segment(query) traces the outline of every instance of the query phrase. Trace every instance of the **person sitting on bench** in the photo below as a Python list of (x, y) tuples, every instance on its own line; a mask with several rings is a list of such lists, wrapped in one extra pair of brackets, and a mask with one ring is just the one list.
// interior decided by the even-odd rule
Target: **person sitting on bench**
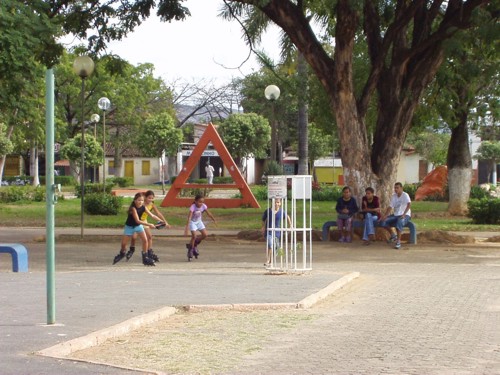
[(337, 227), (341, 232), (341, 236), (338, 242), (346, 242), (348, 243), (352, 242), (352, 226), (353, 216), (357, 213), (359, 209), (356, 201), (351, 195), (351, 191), (350, 187), (346, 186), (342, 190), (342, 196), (337, 200), (336, 210), (338, 214), (337, 221)]
[[(391, 198), (390, 206), (386, 210), (384, 214), (381, 218), (381, 226), (388, 227), (395, 227), (397, 235), (392, 232), (389, 242), (395, 242), (395, 249), (401, 249), (401, 235), (404, 227), (411, 218), (411, 200), (408, 194), (403, 191), (403, 187), (400, 182), (396, 182), (394, 186), (394, 192)], [(392, 215), (388, 215), (393, 211)]]
[(362, 240), (364, 245), (370, 245), (370, 241), (375, 241), (375, 230), (374, 225), (379, 219), (381, 215), (379, 198), (374, 194), (374, 189), (371, 187), (367, 187), (365, 190), (365, 195), (362, 199), (362, 208), (361, 212), (364, 218), (364, 228)]

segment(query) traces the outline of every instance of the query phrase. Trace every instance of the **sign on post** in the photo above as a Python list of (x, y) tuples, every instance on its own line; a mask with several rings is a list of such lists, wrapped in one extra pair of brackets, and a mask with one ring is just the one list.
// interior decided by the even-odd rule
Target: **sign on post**
[(286, 176), (268, 176), (268, 199), (286, 199), (287, 195), (287, 180)]

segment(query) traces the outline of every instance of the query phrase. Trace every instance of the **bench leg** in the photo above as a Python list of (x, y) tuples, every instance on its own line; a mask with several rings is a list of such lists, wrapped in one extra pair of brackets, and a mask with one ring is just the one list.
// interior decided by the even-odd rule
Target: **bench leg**
[(416, 229), (412, 227), (409, 228), (410, 232), (410, 236), (409, 243), (412, 244), (417, 244), (417, 236)]
[(28, 272), (28, 252), (26, 248), (20, 244), (0, 244), (0, 253), (7, 253), (11, 255), (12, 261), (12, 272)]
[(27, 254), (26, 252), (22, 252), (20, 253), (14, 252), (12, 255), (12, 266), (13, 272), (28, 272), (28, 259)]

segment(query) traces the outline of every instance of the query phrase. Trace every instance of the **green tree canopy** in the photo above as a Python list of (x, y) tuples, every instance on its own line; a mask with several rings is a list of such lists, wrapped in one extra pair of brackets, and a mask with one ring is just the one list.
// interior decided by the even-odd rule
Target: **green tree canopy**
[[(101, 146), (97, 140), (92, 135), (86, 134), (85, 139), (84, 155), (85, 167), (96, 166), (101, 165), (103, 158), (103, 151)], [(80, 170), (81, 162), (81, 151), (82, 139), (81, 134), (78, 134), (61, 147), (60, 152), (61, 158), (72, 161)]]
[(0, 123), (0, 155), (5, 155), (10, 153), (13, 149), (13, 145), (6, 135), (7, 131), (6, 133), (7, 128), (5, 124), (1, 122)]
[(407, 142), (414, 147), (416, 152), (422, 156), (427, 161), (431, 163), (435, 166), (446, 165), (448, 146), (450, 139), (450, 133), (441, 133), (434, 131), (426, 131), (418, 134), (410, 133)]
[(136, 143), (144, 156), (151, 157), (156, 157), (160, 159), (161, 170), (160, 170), (163, 194), (165, 192), (165, 185), (163, 153), (164, 151), (167, 156), (175, 156), (183, 139), (183, 133), (181, 129), (176, 127), (176, 121), (169, 113), (165, 112), (154, 115), (148, 118), (141, 127), (141, 131)]
[(244, 113), (242, 114), (231, 114), (219, 127), (219, 131), (225, 144), (233, 158), (238, 158), (242, 159), (251, 156), (258, 158), (264, 158), (267, 156), (266, 151), (270, 142), (271, 128), (267, 119), (255, 113)]
[(140, 135), (138, 138), (137, 143), (143, 155), (149, 157), (161, 157), (163, 152), (169, 156), (175, 156), (182, 141), (183, 134), (181, 129), (177, 128), (175, 120), (169, 113), (160, 113), (147, 119), (142, 126)]
[(500, 161), (500, 141), (483, 141), (479, 147), (474, 157), (475, 159), (496, 162)]

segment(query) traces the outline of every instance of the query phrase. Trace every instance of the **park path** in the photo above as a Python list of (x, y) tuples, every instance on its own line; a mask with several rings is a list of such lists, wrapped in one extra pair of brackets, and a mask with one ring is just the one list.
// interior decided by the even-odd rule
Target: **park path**
[(398, 263), (376, 264), (345, 263), (335, 265), (337, 270), (348, 270), (355, 266), (363, 275), (345, 289), (312, 309), (319, 317), (273, 338), (262, 350), (247, 357), (231, 374), (461, 374), (500, 374), (500, 258), (497, 256), (482, 264), (408, 264)]

